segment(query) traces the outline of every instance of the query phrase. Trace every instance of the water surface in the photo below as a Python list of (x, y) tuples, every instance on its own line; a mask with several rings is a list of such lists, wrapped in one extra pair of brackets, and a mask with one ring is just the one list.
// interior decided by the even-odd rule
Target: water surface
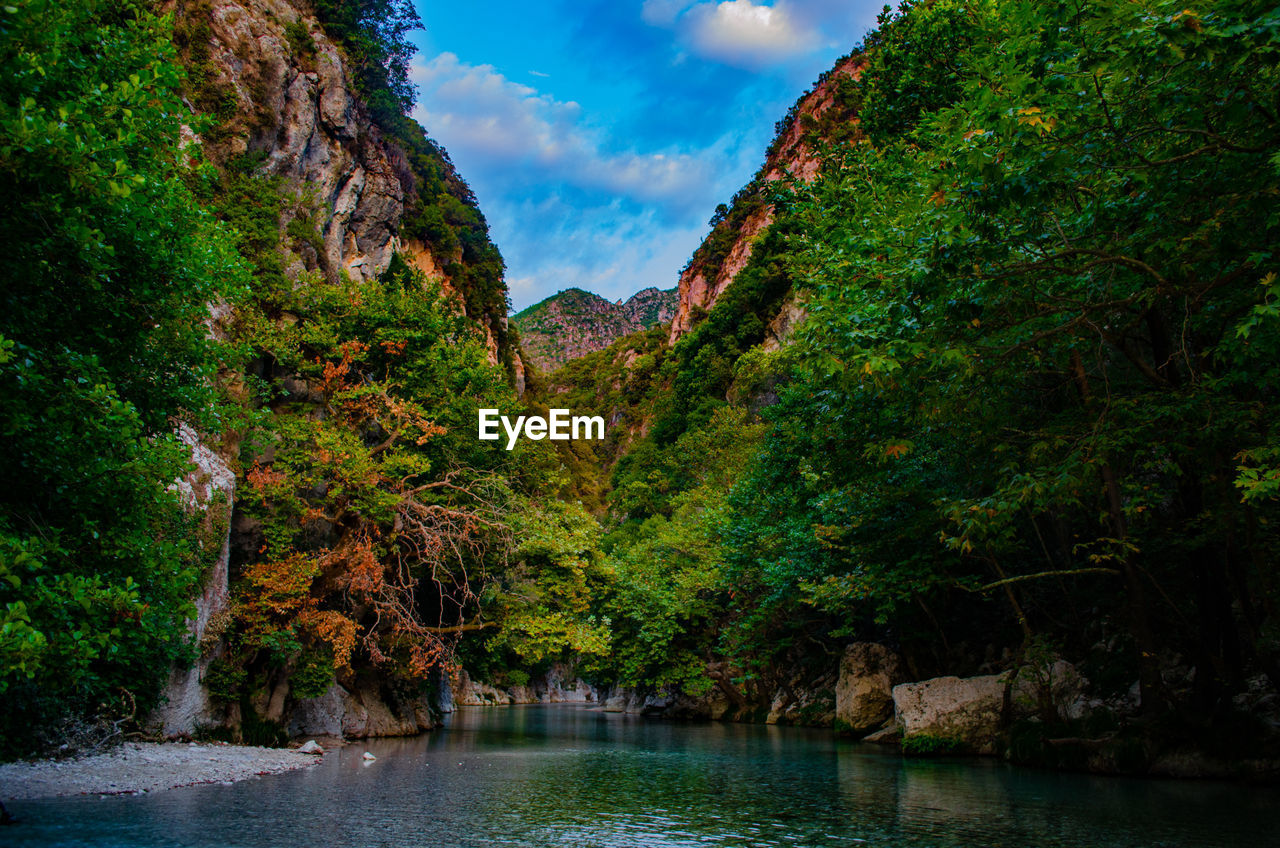
[[(225, 786), (203, 786), (141, 796), (17, 802), (8, 805), (24, 824), (0, 830), (4, 846), (165, 846), (218, 847), (370, 846), (632, 846), (640, 848), (675, 846), (1036, 846), (1280, 846), (1280, 790), (1215, 783), (1092, 777), (1020, 768), (985, 760), (905, 761), (895, 753), (834, 739), (829, 731), (718, 724), (677, 724), (604, 713), (580, 706), (553, 705), (505, 708), (466, 708), (453, 717), (448, 728), (414, 739), (369, 741), (328, 755), (317, 768)], [(367, 749), (379, 758), (367, 766), (360, 757)]]

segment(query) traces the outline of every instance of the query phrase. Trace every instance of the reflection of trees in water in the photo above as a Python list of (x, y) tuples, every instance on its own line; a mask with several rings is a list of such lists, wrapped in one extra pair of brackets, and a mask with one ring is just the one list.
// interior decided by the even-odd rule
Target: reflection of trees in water
[[(795, 759), (796, 750), (810, 744), (804, 731), (718, 723), (680, 724), (580, 710), (534, 709), (528, 710), (528, 718), (546, 738), (518, 750), (489, 752), (498, 762), (510, 758), (512, 782), (485, 790), (495, 814), (521, 822), (521, 832), (534, 841), (540, 837), (526, 828), (544, 829), (552, 844), (669, 845), (708, 840), (742, 846), (777, 844), (780, 835), (803, 835), (808, 845), (844, 829), (846, 819), (829, 803), (837, 788), (832, 739), (825, 734), (807, 758)], [(509, 731), (500, 709), (460, 715), (469, 731), (498, 743)]]
[(868, 754), (865, 749), (848, 749), (838, 757), (840, 802), (855, 825), (855, 836), (890, 838), (900, 845), (1032, 845), (1042, 848), (1051, 846), (1222, 845), (1253, 845), (1270, 806), (1280, 795), (1260, 790), (1243, 799), (1232, 785), (1189, 781), (1157, 781), (1051, 772), (1015, 767), (996, 761), (971, 759), (933, 760), (902, 759), (895, 754)]

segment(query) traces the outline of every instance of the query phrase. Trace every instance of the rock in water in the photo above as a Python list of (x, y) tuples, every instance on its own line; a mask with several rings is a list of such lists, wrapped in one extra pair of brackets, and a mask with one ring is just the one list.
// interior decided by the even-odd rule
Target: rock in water
[(931, 736), (952, 744), (954, 749), (983, 754), (995, 753), (996, 740), (1002, 726), (1004, 698), (1007, 681), (1006, 675), (989, 675), (964, 679), (951, 676), (895, 686), (892, 691), (896, 717), (903, 731), (904, 741), (914, 736)]
[(367, 751), (363, 753), (363, 761), (371, 762), (377, 759), (376, 756), (371, 753)]
[(835, 694), (837, 728), (861, 736), (880, 727), (894, 714), (893, 687), (904, 679), (901, 663), (897, 655), (881, 644), (869, 642), (858, 642), (848, 646), (841, 660)]
[(324, 755), (324, 748), (314, 740), (309, 740), (297, 750), (301, 753), (305, 754)]

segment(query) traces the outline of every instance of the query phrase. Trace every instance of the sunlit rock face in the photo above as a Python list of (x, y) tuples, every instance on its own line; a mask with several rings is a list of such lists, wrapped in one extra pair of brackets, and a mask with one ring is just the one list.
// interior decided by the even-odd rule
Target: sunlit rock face
[(849, 645), (842, 657), (835, 691), (837, 729), (856, 735), (862, 735), (880, 727), (894, 715), (893, 687), (905, 679), (901, 661), (895, 653), (879, 643), (860, 642)]
[[(373, 280), (387, 270), (395, 253), (438, 284), (464, 315), (468, 308), (446, 269), (463, 261), (461, 246), (440, 255), (418, 240), (401, 238), (401, 221), (413, 198), (415, 179), (404, 152), (384, 138), (358, 96), (341, 51), (325, 33), (305, 0), (180, 0), (174, 9), (187, 30), (207, 38), (208, 65), (217, 76), (217, 85), (234, 103), (233, 117), (220, 121), (219, 131), (199, 140), (208, 156), (221, 163), (240, 162), (262, 176), (281, 178), (294, 201), (282, 209), (281, 229), (291, 234), (283, 243), (288, 276), (313, 270), (335, 281), (344, 273), (356, 281)], [(505, 326), (506, 315), (475, 315), (470, 316), (484, 329), (494, 365), (500, 360), (493, 324)], [(518, 351), (510, 351), (517, 390), (523, 393), (524, 367)], [(443, 164), (445, 182), (463, 184), (446, 157)], [(298, 238), (293, 235), (304, 231), (316, 237)]]
[[(209, 57), (222, 85), (235, 98), (236, 115), (227, 130), (205, 144), (220, 161), (246, 155), (264, 175), (282, 177), (299, 194), (297, 208), (286, 211), (286, 217), (310, 217), (322, 236), (323, 250), (311, 244), (295, 245), (294, 258), (300, 268), (318, 269), (334, 278), (343, 270), (358, 281), (375, 277), (387, 268), (399, 243), (397, 235), (404, 206), (407, 170), (398, 151), (385, 143), (353, 92), (342, 55), (304, 5), (282, 0), (211, 0), (207, 3), (183, 3), (178, 12), (209, 22)], [(305, 31), (313, 49), (300, 54), (298, 33)], [(292, 42), (285, 27), (293, 27)]]
[[(844, 114), (837, 94), (842, 81), (860, 77), (863, 59), (853, 55), (838, 64), (803, 97), (788, 116), (757, 177), (766, 183), (789, 178), (809, 183), (818, 175), (821, 162), (817, 146), (825, 140), (821, 128), (829, 123), (848, 125), (857, 123), (856, 115)], [(678, 289), (678, 301), (671, 325), (669, 342), (673, 344), (692, 329), (701, 315), (708, 311), (731, 285), (750, 259), (753, 246), (773, 222), (773, 208), (764, 204), (737, 222), (735, 231), (728, 234), (732, 244), (720, 261), (709, 261), (708, 243), (717, 236), (714, 229), (681, 274)], [(733, 227), (731, 215), (720, 227)], [(745, 200), (735, 197), (735, 205)]]

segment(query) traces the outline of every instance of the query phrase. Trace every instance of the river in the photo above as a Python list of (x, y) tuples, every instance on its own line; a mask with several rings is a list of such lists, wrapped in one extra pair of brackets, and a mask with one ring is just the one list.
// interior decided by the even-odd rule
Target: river
[[(479, 846), (715, 846), (1077, 846), (1280, 846), (1280, 790), (1218, 783), (1145, 780), (1052, 773), (978, 759), (904, 760), (895, 752), (835, 739), (829, 731), (725, 724), (677, 724), (606, 713), (582, 706), (545, 706), (462, 709), (444, 729), (418, 738), (368, 741), (328, 755), (317, 768), (225, 786), (203, 786), (139, 796), (31, 801), (11, 804), (24, 823), (0, 831), (0, 845), (159, 847), (304, 846), (475, 848)], [(366, 765), (365, 750), (378, 757)]]

